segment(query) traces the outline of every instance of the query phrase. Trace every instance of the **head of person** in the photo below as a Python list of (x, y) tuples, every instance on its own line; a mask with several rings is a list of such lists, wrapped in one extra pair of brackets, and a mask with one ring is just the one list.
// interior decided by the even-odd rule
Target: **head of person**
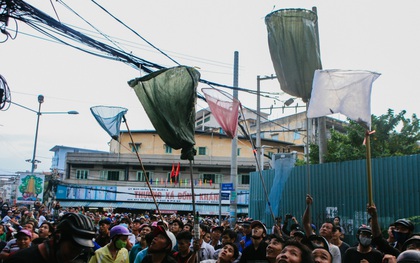
[(406, 219), (399, 219), (394, 222), (395, 228), (393, 232), (394, 237), (395, 241), (402, 244), (410, 237), (414, 230), (414, 225), (410, 220)]
[(158, 225), (154, 228), (153, 233), (153, 239), (149, 247), (148, 252), (152, 254), (157, 253), (155, 254), (164, 253), (168, 253), (173, 250), (176, 244), (176, 238), (174, 234), (168, 230), (167, 230), (163, 227)]
[(111, 220), (108, 218), (104, 218), (99, 221), (99, 232), (103, 234), (107, 234), (109, 231), (110, 226), (111, 224)]
[(223, 232), (224, 228), (220, 226), (214, 226), (213, 228), (212, 226), (211, 233), (211, 239), (215, 241), (216, 241), (220, 240)]
[(187, 231), (192, 232), (193, 228), (193, 225), (190, 223), (186, 223), (183, 228), (183, 231)]
[(342, 233), (341, 231), (343, 230), (339, 227), (337, 227), (330, 241), (331, 243), (336, 244), (339, 242), (340, 239), (341, 241)]
[(207, 243), (210, 243), (211, 239), (211, 233), (207, 232), (208, 233), (205, 233), (203, 237), (203, 241)]
[(285, 243), (284, 239), (281, 237), (275, 234), (270, 234), (267, 239), (268, 245), (266, 248), (266, 256), (267, 260), (271, 262), (275, 262), (276, 258), (281, 252)]
[(141, 238), (145, 238), (147, 234), (151, 233), (152, 231), (152, 227), (148, 224), (142, 224), (139, 228)]
[(20, 250), (21, 249), (22, 249), (30, 247), (31, 244), (32, 234), (29, 230), (23, 229), (21, 230), (15, 234), (16, 242), (16, 243)]
[(235, 261), (238, 257), (239, 255), (239, 251), (237, 247), (234, 243), (228, 243), (224, 244), (218, 256), (218, 261), (224, 263), (231, 263)]
[(113, 227), (112, 227), (110, 231), (110, 238), (112, 243), (117, 250), (119, 250), (126, 247), (127, 245), (128, 240), (128, 236), (130, 235), (128, 228), (123, 225), (117, 225)]
[(121, 225), (127, 228), (128, 229), (131, 225), (131, 220), (129, 218), (125, 217), (124, 217), (120, 219), (119, 224), (120, 225)]
[(333, 220), (334, 225), (339, 226), (340, 226), (341, 220), (342, 219), (338, 216), (335, 216)]
[(254, 239), (263, 239), (266, 237), (267, 231), (266, 227), (262, 222), (258, 220), (254, 220), (251, 224), (251, 237)]
[(332, 237), (334, 232), (335, 232), (336, 228), (332, 221), (327, 221), (323, 223), (319, 231), (319, 235), (320, 235), (327, 239), (328, 242)]
[(52, 224), (48, 222), (43, 222), (39, 228), (38, 230), (38, 234), (40, 238), (47, 238), (51, 237), (54, 232), (54, 228)]
[(34, 224), (31, 220), (30, 222), (27, 222), (24, 226), (23, 224), (23, 228), (28, 230), (32, 232), (33, 234), (34, 230)]
[(230, 229), (225, 229), (222, 234), (221, 240), (222, 238), (222, 243), (223, 245), (227, 243), (235, 243), (237, 238), (237, 234), (234, 230)]
[(192, 233), (189, 231), (180, 231), (176, 237), (176, 238), (178, 246), (178, 250), (179, 252), (184, 254), (188, 253), (191, 243), (192, 237)]
[(389, 226), (387, 232), (389, 240), (390, 238), (393, 242), (394, 241), (394, 237), (393, 232), (395, 229), (395, 224), (393, 223), (392, 222)]
[(242, 226), (242, 230), (245, 236), (246, 235), (252, 234), (251, 233), (251, 221), (249, 220), (245, 220), (247, 221), (243, 221), (241, 225)]
[[(204, 239), (204, 235), (205, 237), (208, 233), (209, 239), (210, 241), (210, 230), (208, 226), (204, 224), (200, 224), (200, 237), (203, 237)], [(207, 243), (209, 242), (207, 241), (206, 241)]]
[(357, 232), (357, 236), (356, 236), (360, 246), (364, 247), (368, 247), (371, 245), (372, 241), (372, 232), (370, 227), (365, 225), (362, 225), (358, 230)]
[(137, 218), (132, 221), (132, 225), (131, 229), (133, 232), (138, 231), (139, 233), (140, 229), (140, 228), (142, 224), (140, 220), (140, 219)]
[(326, 249), (323, 247), (319, 247), (312, 250), (312, 255), (315, 263), (332, 263), (332, 256), (328, 249)]
[(420, 251), (416, 250), (407, 250), (403, 252), (397, 257), (397, 262), (400, 263), (413, 263), (420, 262)]
[(285, 243), (284, 247), (281, 252), (277, 257), (276, 259), (276, 263), (312, 263), (313, 261), (311, 252), (308, 247), (307, 247), (303, 244), (294, 240), (289, 240)]
[(420, 233), (415, 233), (417, 234), (413, 234), (410, 238), (405, 241), (402, 247), (402, 251), (409, 250), (419, 250), (420, 252)]
[(307, 246), (310, 250), (313, 250), (317, 248), (323, 248), (327, 250), (329, 250), (329, 244), (327, 240), (323, 237), (319, 235), (310, 235), (309, 237), (303, 240), (303, 244)]
[(85, 256), (89, 254), (91, 249), (94, 247), (93, 239), (96, 233), (96, 230), (90, 218), (82, 214), (77, 213), (66, 213), (61, 217), (60, 221), (57, 225), (53, 236), (54, 244), (55, 244), (54, 249), (55, 256), (59, 262), (69, 262)]
[(171, 232), (176, 234), (180, 232), (182, 229), (184, 225), (182, 221), (178, 219), (174, 219), (171, 224), (170, 226), (170, 230)]
[(300, 242), (305, 238), (305, 234), (303, 230), (296, 230), (298, 231), (294, 231), (293, 236), (292, 236), (296, 241)]

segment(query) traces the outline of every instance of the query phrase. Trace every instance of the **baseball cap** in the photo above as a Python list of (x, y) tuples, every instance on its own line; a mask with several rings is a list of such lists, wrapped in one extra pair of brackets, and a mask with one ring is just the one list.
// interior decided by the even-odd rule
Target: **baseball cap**
[(158, 235), (159, 234), (163, 234), (171, 243), (171, 249), (173, 250), (177, 243), (176, 238), (174, 234), (168, 230), (165, 230), (161, 225), (160, 227), (159, 225), (155, 227), (153, 231), (153, 235), (154, 237)]
[(117, 225), (113, 227), (112, 227), (110, 231), (110, 236), (111, 240), (114, 236), (118, 235), (122, 235), (126, 236), (130, 235), (130, 234), (129, 230), (125, 227), (121, 225)]
[(32, 238), (32, 234), (29, 230), (23, 229), (21, 230), (15, 234), (15, 238), (18, 238), (18, 236), (22, 236), (24, 235), (29, 237)]
[(265, 225), (260, 221), (259, 220), (255, 220), (253, 221), (252, 221), (251, 225), (251, 229), (257, 226), (258, 226), (262, 227), (265, 233), (267, 233), (267, 229)]

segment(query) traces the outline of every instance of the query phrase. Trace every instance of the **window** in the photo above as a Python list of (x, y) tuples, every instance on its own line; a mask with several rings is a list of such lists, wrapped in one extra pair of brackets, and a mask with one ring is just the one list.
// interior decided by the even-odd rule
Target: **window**
[(138, 171), (137, 174), (137, 181), (144, 182), (146, 182), (146, 176), (145, 176), (146, 174), (150, 182), (151, 178), (153, 181), (153, 173), (147, 171), (145, 175), (143, 171)]
[(89, 171), (87, 170), (76, 170), (76, 179), (86, 179), (84, 180), (88, 179)]
[(205, 123), (209, 121), (210, 121), (210, 116), (209, 116), (204, 119), (204, 123)]
[(198, 147), (198, 155), (206, 155), (206, 147)]
[(172, 148), (169, 146), (165, 144), (164, 147), (165, 145), (165, 153), (167, 154), (171, 154), (172, 152)]
[(238, 183), (244, 185), (249, 185), (250, 181), (250, 178), (249, 174), (239, 174), (238, 177)]
[(241, 148), (237, 148), (237, 156), (241, 156), (240, 155)]
[(212, 181), (212, 183), (222, 183), (223, 181), (223, 175), (221, 174), (199, 174), (199, 179), (201, 179), (203, 183), (206, 182), (208, 183), (211, 179)]
[(138, 152), (141, 147), (140, 148), (141, 144), (142, 143), (136, 143), (132, 144), (134, 143), (129, 143), (129, 145), (131, 149), (132, 152)]
[(101, 171), (100, 179), (102, 180), (119, 181), (124, 179), (119, 177), (122, 176), (120, 175), (124, 176), (124, 173), (120, 171), (116, 170), (104, 170), (106, 171)]

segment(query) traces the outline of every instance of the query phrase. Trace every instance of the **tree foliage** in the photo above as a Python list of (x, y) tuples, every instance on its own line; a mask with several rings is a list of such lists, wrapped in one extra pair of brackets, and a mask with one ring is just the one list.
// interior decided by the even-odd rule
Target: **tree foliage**
[[(415, 113), (411, 119), (405, 117), (406, 111), (402, 111), (395, 115), (393, 110), (390, 108), (386, 114), (379, 116), (372, 115), (372, 130), (375, 131), (371, 136), (371, 157), (374, 158), (405, 155), (420, 154), (420, 122)], [(324, 157), (326, 162), (337, 162), (362, 159), (366, 159), (366, 146), (363, 144), (366, 132), (363, 127), (353, 121), (349, 120), (349, 124), (346, 127), (346, 133), (340, 133), (332, 129), (330, 132), (331, 136), (327, 143), (328, 154)], [(319, 163), (319, 149), (317, 145), (310, 145), (310, 163)]]

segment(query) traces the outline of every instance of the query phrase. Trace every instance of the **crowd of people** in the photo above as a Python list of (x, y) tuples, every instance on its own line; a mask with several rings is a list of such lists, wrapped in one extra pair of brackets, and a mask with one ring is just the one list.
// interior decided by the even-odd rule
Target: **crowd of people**
[(370, 220), (359, 227), (356, 234), (357, 244), (348, 244), (342, 240), (345, 230), (341, 225), (339, 217), (324, 222), (318, 229), (311, 221), (313, 197), (306, 195), (306, 209), (300, 220), (291, 214), (286, 214), (284, 220), (279, 216), (274, 226), (268, 228), (262, 221), (243, 217), (237, 218), (234, 228), (227, 219), (219, 221), (218, 217), (205, 216), (199, 218), (199, 228), (194, 222), (194, 214), (177, 215), (179, 214), (164, 215), (147, 213), (141, 214), (103, 212), (91, 212), (76, 208), (62, 209), (59, 204), (47, 209), (44, 205), (37, 203), (31, 208), (2, 205), (0, 232), (0, 260), (5, 263), (72, 262), (105, 263), (111, 262), (130, 263), (255, 263), (263, 262), (274, 263), (351, 263), (355, 262), (372, 263), (420, 262), (420, 235), (414, 232), (415, 226), (409, 219), (398, 219), (388, 227), (388, 236), (383, 236), (378, 219), (378, 214), (375, 205), (368, 205), (367, 210)]

